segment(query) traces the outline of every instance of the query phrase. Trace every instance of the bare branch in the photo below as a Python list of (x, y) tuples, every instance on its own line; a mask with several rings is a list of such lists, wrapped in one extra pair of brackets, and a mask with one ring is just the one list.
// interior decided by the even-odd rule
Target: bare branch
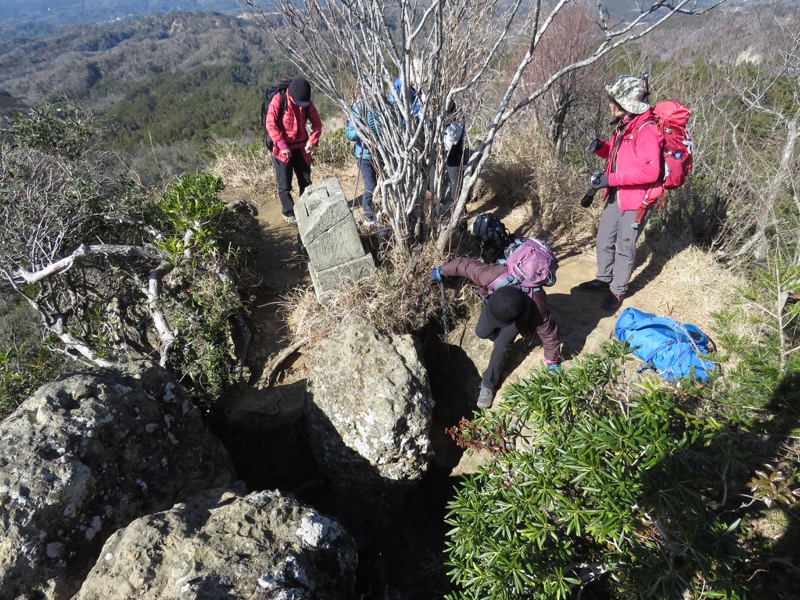
[[(676, 14), (699, 14), (695, 0), (649, 3), (633, 16), (610, 27), (602, 0), (597, 2), (598, 13), (592, 46), (537, 78), (538, 86), (519, 97), (521, 83), (547, 41), (549, 32), (575, 3), (569, 0), (547, 3), (540, 0), (430, 0), (421, 4), (410, 0), (354, 0), (327, 2), (320, 0), (273, 0), (266, 11), (257, 0), (239, 0), (242, 5), (257, 16), (262, 27), (276, 40), (291, 61), (349, 116), (353, 99), (344, 91), (354, 85), (361, 102), (373, 112), (380, 126), (377, 134), (362, 136), (378, 159), (381, 195), (399, 247), (407, 249), (417, 237), (420, 210), (426, 188), (436, 192), (444, 167), (443, 133), (452, 101), (470, 107), (469, 95), (482, 96), (481, 83), (504, 54), (520, 43), (528, 49), (515, 68), (469, 160), (449, 223), (440, 229), (437, 245), (443, 251), (490, 156), (497, 133), (510, 119), (546, 93), (560, 80), (599, 61), (611, 52), (650, 33)], [(430, 166), (434, 166), (434, 181), (428, 181)]]
[(71, 254), (45, 267), (34, 272), (30, 272), (20, 267), (11, 270), (11, 279), (15, 281), (21, 281), (27, 284), (34, 284), (54, 275), (65, 272), (81, 261), (93, 257), (100, 256), (105, 257), (114, 256), (126, 258), (138, 257), (157, 260), (162, 257), (157, 250), (148, 247), (113, 245), (81, 245)]

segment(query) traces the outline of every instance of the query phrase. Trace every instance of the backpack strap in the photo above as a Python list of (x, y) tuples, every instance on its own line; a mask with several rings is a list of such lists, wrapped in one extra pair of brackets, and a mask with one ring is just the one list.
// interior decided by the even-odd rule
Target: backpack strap
[(511, 275), (505, 274), (507, 275), (502, 275), (488, 285), (487, 288), (492, 293), (503, 287), (517, 283), (519, 281)]
[(518, 279), (511, 275), (501, 275), (498, 279), (489, 284), (487, 288), (490, 292), (490, 294), (507, 285), (518, 285), (523, 292), (531, 298), (534, 293), (542, 290), (542, 288), (538, 286), (534, 287), (530, 287), (521, 285)]
[(276, 123), (282, 127), (282, 120), (286, 110), (288, 108), (287, 93), (287, 89), (279, 90), (278, 94), (280, 98), (278, 112), (278, 117)]

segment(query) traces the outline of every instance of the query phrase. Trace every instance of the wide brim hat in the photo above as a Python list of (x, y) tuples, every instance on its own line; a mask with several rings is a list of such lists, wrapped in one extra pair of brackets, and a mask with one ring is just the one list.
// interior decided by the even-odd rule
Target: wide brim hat
[(485, 315), (488, 321), (493, 327), (500, 328), (510, 325), (524, 315), (528, 305), (527, 297), (523, 291), (518, 288), (511, 286), (505, 286), (490, 295), (486, 306)]
[(644, 81), (641, 77), (627, 75), (619, 77), (612, 85), (606, 85), (605, 89), (610, 96), (626, 111), (633, 114), (641, 114), (647, 111), (650, 107), (649, 103), (645, 100), (648, 92), (647, 87)]
[(296, 77), (291, 80), (288, 90), (292, 100), (296, 104), (301, 107), (306, 107), (310, 104), (311, 98), (311, 87), (308, 81), (301, 77)]

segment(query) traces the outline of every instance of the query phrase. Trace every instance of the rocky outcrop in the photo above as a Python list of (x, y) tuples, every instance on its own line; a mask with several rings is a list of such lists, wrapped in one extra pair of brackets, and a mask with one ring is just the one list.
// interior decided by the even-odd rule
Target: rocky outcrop
[(74, 600), (154, 600), (168, 598), (195, 600), (214, 598), (260, 600), (346, 600), (355, 596), (356, 545), (338, 523), (278, 492), (260, 492), (243, 497), (234, 490), (213, 490), (195, 496), (169, 510), (138, 519), (112, 536), (104, 546), (100, 558)]
[(0, 541), (0, 598), (13, 598), (24, 593), (42, 592), (34, 597), (66, 598), (74, 594), (98, 555), (102, 544), (115, 530), (146, 514), (172, 507), (179, 499), (199, 490), (227, 486), (235, 479), (228, 455), (219, 442), (204, 429), (200, 414), (173, 378), (162, 368), (151, 366), (128, 371), (85, 372), (43, 386), (0, 425), (0, 515), (2, 530)]
[(359, 317), (352, 316), (347, 318), (331, 336), (316, 347), (309, 355), (307, 420), (312, 451), (321, 471), (327, 475), (336, 489), (348, 495), (391, 491), (420, 479), (427, 468), (431, 455), (429, 432), (431, 424), (433, 403), (427, 373), (420, 360), (414, 339), (408, 335), (391, 338), (380, 334), (371, 324)]

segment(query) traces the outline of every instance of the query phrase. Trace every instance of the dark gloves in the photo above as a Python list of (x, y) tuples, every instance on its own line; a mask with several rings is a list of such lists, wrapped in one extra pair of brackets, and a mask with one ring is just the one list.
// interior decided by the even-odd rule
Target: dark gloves
[(431, 283), (442, 283), (441, 273), (441, 269), (440, 267), (436, 267), (432, 269), (430, 280)]
[(607, 187), (607, 177), (603, 171), (595, 171), (591, 176), (591, 185), (581, 200), (580, 204), (584, 208), (590, 207), (598, 190), (603, 187)]
[(587, 151), (591, 152), (595, 152), (601, 147), (603, 142), (599, 138), (595, 138), (595, 139), (591, 141), (587, 148)]
[(599, 172), (595, 172), (591, 178), (591, 185), (592, 189), (596, 190), (608, 187), (608, 176), (604, 173), (600, 174)]

